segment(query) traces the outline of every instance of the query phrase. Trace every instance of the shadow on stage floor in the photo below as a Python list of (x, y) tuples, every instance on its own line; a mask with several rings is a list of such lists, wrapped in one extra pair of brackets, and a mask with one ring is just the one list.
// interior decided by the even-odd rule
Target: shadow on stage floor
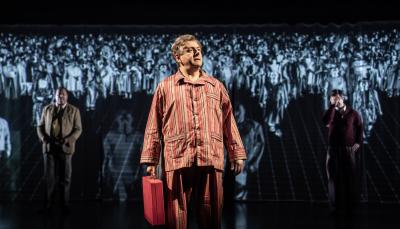
[[(400, 205), (376, 204), (363, 204), (359, 206), (355, 215), (349, 218), (338, 218), (330, 216), (328, 205), (324, 203), (319, 203), (289, 202), (285, 203), (279, 202), (257, 202), (255, 203), (236, 203), (230, 206), (225, 206), (224, 211), (222, 228), (248, 228), (252, 229), (263, 228), (273, 229), (278, 228), (321, 228), (325, 229), (336, 228), (382, 228), (386, 229), (393, 228), (399, 228), (399, 223), (398, 213), (400, 209)], [(4, 203), (0, 205), (0, 229), (26, 229), (39, 228), (46, 229), (93, 228), (106, 229), (110, 228), (115, 229), (132, 229), (151, 228), (143, 218), (143, 206), (141, 202), (112, 203), (110, 202), (74, 202), (71, 206), (71, 212), (68, 216), (57, 211), (49, 215), (38, 214), (37, 211), (41, 205), (33, 202), (25, 203)], [(189, 214), (189, 228), (197, 228), (193, 214)]]

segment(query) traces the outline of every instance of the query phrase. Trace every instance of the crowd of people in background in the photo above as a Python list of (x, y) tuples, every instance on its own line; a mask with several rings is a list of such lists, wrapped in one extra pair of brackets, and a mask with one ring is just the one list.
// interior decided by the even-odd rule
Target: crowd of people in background
[[(378, 92), (382, 92), (389, 97), (400, 95), (399, 61), (400, 49), (400, 33), (396, 29), (392, 30), (318, 33), (280, 32), (268, 32), (255, 34), (227, 33), (204, 33), (196, 34), (203, 44), (204, 63), (203, 68), (207, 73), (220, 79), (230, 91), (241, 89), (246, 90), (258, 103), (264, 112), (264, 121), (270, 132), (279, 137), (283, 134), (279, 127), (285, 111), (290, 101), (306, 94), (321, 94), (323, 99), (323, 108), (328, 108), (328, 92), (333, 88), (342, 89), (351, 105), (361, 113), (365, 126), (364, 135), (368, 137), (378, 116), (382, 114)], [(86, 110), (94, 110), (98, 99), (115, 95), (127, 99), (134, 99), (135, 92), (153, 93), (158, 82), (176, 71), (176, 65), (170, 55), (170, 46), (176, 34), (95, 34), (87, 33), (67, 35), (25, 35), (9, 33), (0, 33), (0, 95), (8, 99), (16, 99), (22, 96), (31, 96), (33, 101), (32, 115), (34, 124), (38, 124), (43, 106), (51, 101), (54, 89), (60, 86), (66, 87), (76, 99), (84, 98)]]

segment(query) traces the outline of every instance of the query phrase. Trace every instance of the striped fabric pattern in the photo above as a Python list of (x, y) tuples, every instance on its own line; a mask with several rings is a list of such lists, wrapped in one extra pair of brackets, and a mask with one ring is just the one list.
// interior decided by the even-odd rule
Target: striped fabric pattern
[(197, 220), (198, 228), (211, 228), (216, 229), (221, 228), (221, 224), (223, 204), (223, 189), (222, 172), (210, 167), (194, 167), (186, 168), (174, 171), (166, 172), (166, 181), (169, 187), (166, 189), (167, 203), (167, 228), (174, 229), (184, 229), (188, 228), (188, 223), (187, 219), (189, 202), (193, 199), (197, 214)]
[(209, 76), (203, 71), (198, 81), (192, 82), (187, 79), (178, 71), (178, 72), (162, 81), (157, 87), (153, 98), (145, 131), (143, 147), (141, 158), (141, 164), (157, 164), (160, 158), (161, 148), (163, 145), (163, 150), (165, 165), (165, 171), (170, 171), (195, 165), (202, 166), (212, 166), (217, 169), (223, 170), (224, 164), (224, 144), (227, 149), (229, 161), (247, 158), (240, 135), (234, 118), (232, 106), (227, 92), (223, 84), (213, 77)]

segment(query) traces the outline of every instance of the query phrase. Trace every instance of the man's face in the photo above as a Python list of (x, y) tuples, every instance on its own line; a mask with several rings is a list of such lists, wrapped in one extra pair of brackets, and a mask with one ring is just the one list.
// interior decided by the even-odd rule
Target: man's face
[(397, 62), (397, 56), (396, 55), (392, 55), (392, 62)]
[(160, 66), (160, 70), (162, 71), (166, 71), (167, 70), (167, 66), (163, 64), (161, 65)]
[(368, 82), (369, 81), (363, 80), (365, 81), (361, 81), (360, 84), (361, 91), (367, 91), (369, 87)]
[(145, 67), (146, 69), (150, 70), (152, 67), (152, 63), (149, 61), (147, 61)]
[(336, 78), (337, 77), (339, 76), (339, 68), (336, 68), (336, 67), (332, 69), (331, 72), (332, 77)]
[(279, 54), (276, 59), (278, 62), (282, 62), (284, 57), (283, 55)]
[(66, 104), (68, 100), (68, 95), (66, 91), (67, 90), (62, 89), (58, 89), (56, 92), (56, 105), (60, 105), (62, 106)]
[(176, 58), (178, 62), (180, 65), (190, 67), (201, 67), (202, 65), (202, 54), (201, 49), (199, 45), (196, 41), (187, 41), (180, 49), (180, 55), (177, 55)]

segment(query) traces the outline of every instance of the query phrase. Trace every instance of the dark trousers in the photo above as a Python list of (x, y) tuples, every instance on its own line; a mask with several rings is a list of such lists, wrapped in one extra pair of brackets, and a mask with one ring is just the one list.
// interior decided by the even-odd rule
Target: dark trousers
[(0, 151), (0, 169), (1, 173), (0, 186), (0, 191), (2, 192), (0, 196), (0, 201), (3, 200), (7, 200), (11, 199), (12, 187), (13, 187), (12, 183), (14, 182), (12, 178), (12, 172), (10, 166), (10, 159), (9, 159), (6, 151)]
[[(66, 206), (69, 204), (70, 188), (71, 181), (72, 167), (71, 163), (72, 155), (70, 154), (66, 154), (60, 151), (53, 152), (44, 154), (44, 175), (46, 187), (45, 188), (45, 203), (48, 208), (55, 203), (56, 195), (59, 194), (60, 200), (62, 205)], [(59, 189), (59, 193), (57, 193), (57, 188)]]
[(328, 180), (329, 201), (333, 210), (344, 213), (353, 211), (354, 207), (356, 203), (359, 199), (360, 192), (359, 187), (360, 182), (359, 175), (360, 149), (353, 153), (351, 147), (329, 147), (327, 155), (326, 167)]

